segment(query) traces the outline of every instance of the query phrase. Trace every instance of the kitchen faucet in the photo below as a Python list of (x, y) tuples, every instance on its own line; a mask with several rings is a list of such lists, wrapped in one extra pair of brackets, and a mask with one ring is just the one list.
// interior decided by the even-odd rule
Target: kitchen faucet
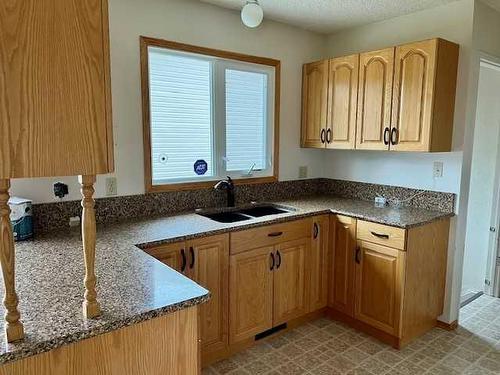
[(219, 190), (226, 190), (227, 194), (227, 207), (234, 207), (235, 205), (235, 198), (234, 191), (235, 187), (233, 182), (231, 178), (227, 175), (227, 179), (222, 180), (216, 183), (214, 187), (214, 189)]

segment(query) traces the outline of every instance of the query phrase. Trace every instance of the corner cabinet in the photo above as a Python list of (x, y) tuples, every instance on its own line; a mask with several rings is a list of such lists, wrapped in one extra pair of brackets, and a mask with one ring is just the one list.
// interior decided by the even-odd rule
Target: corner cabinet
[[(311, 105), (311, 101), (303, 100), (303, 114), (307, 114), (307, 118), (320, 118), (323, 122), (314, 122), (315, 128), (311, 128), (313, 122), (302, 120), (302, 134), (315, 134), (318, 141), (314, 143), (302, 142), (302, 147), (398, 151), (442, 152), (451, 151), (459, 50), (459, 45), (442, 39), (432, 39), (370, 52), (313, 63), (314, 66), (329, 64), (328, 75), (316, 75), (315, 87), (327, 87), (328, 93), (327, 106)], [(304, 67), (305, 73), (310, 68), (308, 63)], [(319, 81), (321, 77), (324, 81), (322, 85)], [(307, 81), (306, 74), (303, 82)]]
[(212, 297), (209, 301), (198, 308), (200, 317), (199, 323), (202, 363), (214, 353), (227, 350), (228, 344), (228, 293), (229, 263), (229, 234), (208, 237), (164, 245), (144, 250), (149, 254), (174, 269), (188, 277), (210, 291)]

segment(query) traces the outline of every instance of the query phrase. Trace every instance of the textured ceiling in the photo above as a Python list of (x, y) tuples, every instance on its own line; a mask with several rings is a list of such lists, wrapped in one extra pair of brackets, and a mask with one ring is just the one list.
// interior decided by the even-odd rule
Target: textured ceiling
[[(379, 21), (456, 1), (457, 0), (258, 0), (264, 10), (265, 18), (271, 19), (313, 31), (328, 34), (347, 28)], [(247, 2), (244, 0), (200, 0), (200, 1), (217, 5), (222, 7), (239, 10)]]

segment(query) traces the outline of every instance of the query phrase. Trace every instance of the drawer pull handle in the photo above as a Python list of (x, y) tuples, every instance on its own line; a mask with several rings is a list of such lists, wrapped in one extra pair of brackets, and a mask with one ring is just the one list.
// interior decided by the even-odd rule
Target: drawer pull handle
[(283, 233), (281, 230), (280, 232), (276, 232), (270, 233), (269, 232), (268, 237), (278, 237), (282, 235)]
[(371, 234), (379, 238), (385, 239), (389, 239), (389, 235), (385, 234), (382, 234), (371, 231)]

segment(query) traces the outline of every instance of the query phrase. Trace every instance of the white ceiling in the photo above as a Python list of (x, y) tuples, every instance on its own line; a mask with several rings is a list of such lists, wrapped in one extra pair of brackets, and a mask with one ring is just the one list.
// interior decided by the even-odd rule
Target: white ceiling
[[(271, 19), (321, 33), (329, 34), (343, 29), (388, 19), (406, 14), (452, 2), (457, 0), (258, 0), (264, 10), (265, 18)], [(239, 10), (247, 2), (244, 0), (200, 0), (200, 1), (217, 5), (222, 7)]]

